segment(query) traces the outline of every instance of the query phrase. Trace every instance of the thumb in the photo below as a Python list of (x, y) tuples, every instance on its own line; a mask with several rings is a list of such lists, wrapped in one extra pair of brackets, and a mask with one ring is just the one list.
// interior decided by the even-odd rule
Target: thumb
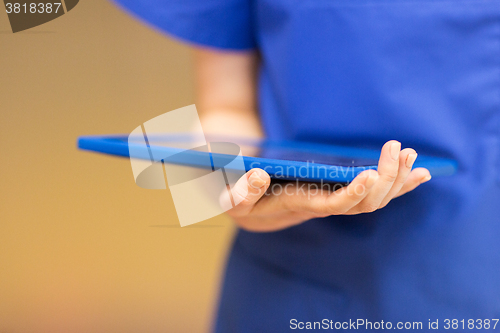
[(258, 168), (254, 168), (241, 177), (231, 189), (231, 193), (235, 206), (235, 207), (227, 212), (230, 216), (242, 216), (247, 215), (258, 201), (265, 193), (270, 184), (271, 180), (269, 174), (265, 171)]

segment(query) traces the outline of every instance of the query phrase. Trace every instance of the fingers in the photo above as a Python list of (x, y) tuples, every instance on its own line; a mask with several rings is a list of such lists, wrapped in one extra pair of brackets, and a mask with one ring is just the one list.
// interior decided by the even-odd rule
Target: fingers
[(371, 212), (386, 205), (392, 199), (408, 192), (430, 179), (430, 172), (422, 167), (411, 170), (418, 154), (412, 149), (405, 149), (401, 151), (401, 144), (396, 141), (389, 141), (383, 146), (379, 162), (378, 171), (372, 170), (367, 170), (358, 175), (349, 185), (332, 192), (323, 190), (316, 184), (292, 183), (286, 183), (278, 194), (274, 193), (265, 196), (271, 181), (269, 176), (263, 169), (253, 169), (246, 173), (231, 189), (232, 198), (236, 206), (228, 211), (229, 215), (243, 219), (252, 216), (280, 216), (279, 214), (291, 214), (297, 218), (298, 214), (304, 213), (310, 218), (317, 216), (340, 215), (344, 214), (348, 215)]
[(327, 184), (320, 185), (315, 183), (295, 183), (291, 182), (284, 185), (278, 184), (281, 188), (278, 194), (266, 195), (255, 207), (252, 213), (261, 215), (291, 212), (297, 214), (302, 212), (311, 214), (310, 218), (317, 217), (342, 214), (358, 204), (367, 194), (378, 179), (378, 173), (374, 170), (366, 170), (357, 176), (348, 186), (339, 188), (337, 191), (331, 192), (332, 188)]
[(382, 201), (379, 208), (385, 207), (391, 199), (395, 197), (399, 192), (405, 183), (411, 171), (411, 169), (417, 157), (417, 153), (412, 148), (406, 148), (401, 151), (399, 157), (399, 165), (397, 178), (394, 182), (392, 187), (386, 196)]
[[(241, 177), (232, 188), (231, 191), (232, 198), (235, 204), (234, 208), (228, 211), (228, 214), (232, 216), (241, 216), (249, 213), (257, 202), (265, 193), (270, 184), (270, 176), (263, 169), (254, 168)], [(220, 200), (228, 200), (226, 195), (225, 199)], [(224, 203), (222, 203), (222, 204), (224, 208)]]
[(413, 190), (421, 184), (426, 182), (430, 180), (431, 176), (428, 170), (424, 168), (414, 168), (416, 169), (412, 170), (407, 179), (405, 183), (399, 191), (394, 197), (395, 198)]
[(363, 212), (371, 212), (379, 208), (382, 202), (391, 189), (398, 176), (400, 155), (401, 143), (394, 140), (390, 140), (382, 148), (378, 166), (378, 170), (379, 178), (362, 202), (360, 202), (360, 207), (357, 207)]
[(329, 196), (325, 198), (323, 206), (318, 208), (313, 206), (317, 212), (327, 215), (339, 215), (344, 214), (360, 203), (365, 198), (376, 183), (379, 177), (377, 171), (373, 170), (366, 170), (357, 176), (349, 185), (338, 190), (330, 194)]

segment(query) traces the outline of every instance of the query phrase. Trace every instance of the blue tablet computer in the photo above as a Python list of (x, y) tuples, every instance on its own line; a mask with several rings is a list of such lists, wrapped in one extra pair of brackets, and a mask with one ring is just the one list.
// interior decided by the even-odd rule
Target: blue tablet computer
[[(153, 161), (153, 156), (169, 156), (165, 163), (179, 164), (202, 168), (206, 165), (200, 162), (209, 156), (212, 162), (212, 167), (222, 167), (230, 162), (239, 153), (243, 158), (246, 171), (255, 168), (264, 169), (272, 178), (277, 180), (334, 183), (344, 183), (352, 181), (358, 174), (367, 169), (377, 169), (380, 150), (350, 147), (346, 146), (291, 141), (255, 140), (232, 138), (207, 138), (210, 143), (205, 147), (198, 149), (185, 149), (182, 144), (192, 139), (187, 135), (178, 134), (158, 137), (150, 137), (147, 145), (136, 142), (127, 135), (83, 136), (78, 139), (78, 148), (85, 150), (124, 157), (130, 157), (130, 151), (134, 152), (134, 158), (140, 158)], [(428, 156), (419, 154), (413, 168), (426, 167), (433, 177), (453, 175), (457, 169), (457, 163), (450, 159)], [(223, 147), (215, 151), (209, 147)]]

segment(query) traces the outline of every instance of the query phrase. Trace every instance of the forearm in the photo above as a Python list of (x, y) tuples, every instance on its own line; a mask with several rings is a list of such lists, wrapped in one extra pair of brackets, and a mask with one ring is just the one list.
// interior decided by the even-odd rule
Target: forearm
[(200, 117), (203, 129), (206, 134), (217, 134), (226, 135), (230, 137), (237, 137), (260, 138), (264, 137), (261, 127), (260, 120), (254, 112), (238, 112), (232, 109), (203, 109), (200, 113)]
[(258, 58), (255, 52), (222, 52), (197, 48), (195, 52), (195, 63), (197, 102), (197, 106), (204, 131), (208, 134), (222, 134), (231, 136), (259, 138), (263, 136), (256, 104), (256, 77), (258, 62)]

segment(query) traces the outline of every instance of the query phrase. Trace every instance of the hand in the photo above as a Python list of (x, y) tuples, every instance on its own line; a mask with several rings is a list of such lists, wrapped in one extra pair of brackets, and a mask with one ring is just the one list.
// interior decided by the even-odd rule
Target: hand
[(349, 215), (373, 212), (384, 207), (393, 199), (415, 189), (421, 184), (431, 179), (429, 171), (424, 168), (411, 169), (417, 157), (415, 150), (408, 148), (401, 150), (401, 144), (396, 141), (389, 141), (382, 148), (377, 171), (373, 170), (366, 170), (359, 174), (349, 185), (333, 191), (324, 190), (316, 184), (308, 183), (298, 183), (272, 184), (283, 188), (279, 191), (270, 188), (271, 181), (269, 176), (264, 170), (256, 168), (249, 171), (236, 183), (232, 190), (233, 197), (236, 202), (241, 201), (237, 206), (227, 212), (241, 228), (251, 231), (260, 232), (275, 231), (299, 224), (313, 218), (335, 215)]

